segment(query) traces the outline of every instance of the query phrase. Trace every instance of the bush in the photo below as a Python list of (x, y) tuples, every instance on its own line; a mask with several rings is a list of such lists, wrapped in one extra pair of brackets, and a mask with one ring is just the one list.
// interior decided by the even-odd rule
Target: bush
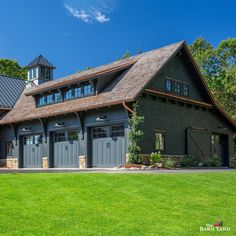
[(169, 158), (165, 158), (167, 159), (164, 159), (163, 166), (166, 168), (174, 168), (175, 167), (175, 163), (173, 159)]
[(150, 156), (150, 160), (152, 164), (161, 163), (163, 162), (163, 159), (161, 155), (160, 151), (158, 152), (152, 152)]
[(204, 160), (203, 162), (203, 166), (206, 167), (219, 167), (221, 166), (221, 162), (219, 157), (217, 155), (213, 155), (211, 159)]
[(180, 166), (183, 167), (197, 167), (199, 163), (197, 159), (196, 160), (195, 156), (189, 155), (185, 155), (187, 156), (184, 156), (182, 160), (180, 162)]

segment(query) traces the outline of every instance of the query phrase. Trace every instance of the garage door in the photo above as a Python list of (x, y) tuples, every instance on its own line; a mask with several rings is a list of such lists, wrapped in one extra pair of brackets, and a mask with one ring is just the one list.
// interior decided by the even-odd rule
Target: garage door
[(54, 167), (79, 167), (78, 143), (78, 131), (74, 130), (72, 131), (68, 131), (58, 132), (54, 133), (53, 137), (54, 141)]
[(120, 165), (125, 163), (125, 145), (124, 130), (124, 126), (122, 125), (116, 125), (112, 126), (108, 126), (98, 127), (92, 128), (92, 133), (91, 131), (92, 139), (92, 166), (95, 167), (112, 167)]
[(23, 167), (26, 168), (38, 168), (42, 167), (43, 148), (42, 147), (42, 135), (31, 135), (27, 136), (24, 136), (23, 139)]

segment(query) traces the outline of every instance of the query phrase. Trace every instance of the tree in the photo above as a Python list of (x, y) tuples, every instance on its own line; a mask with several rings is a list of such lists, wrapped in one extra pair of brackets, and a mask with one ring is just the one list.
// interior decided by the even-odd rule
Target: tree
[(25, 79), (27, 78), (27, 71), (25, 67), (21, 67), (17, 62), (17, 61), (6, 59), (0, 59), (0, 74), (3, 75), (14, 77)]
[(236, 120), (236, 38), (228, 39), (221, 41), (218, 47), (214, 48), (212, 45), (202, 38), (200, 37), (194, 41), (192, 45), (190, 45), (190, 49), (201, 70), (203, 74), (206, 79), (207, 83), (217, 102)]
[(142, 116), (138, 116), (137, 111), (138, 107), (138, 103), (136, 102), (133, 106), (133, 110), (134, 112), (132, 116), (129, 120), (129, 126), (128, 139), (129, 143), (128, 148), (129, 158), (128, 162), (132, 164), (136, 164), (138, 163), (139, 153), (141, 149), (139, 144), (141, 139), (143, 135), (143, 133), (140, 129), (140, 124), (144, 122), (144, 117)]

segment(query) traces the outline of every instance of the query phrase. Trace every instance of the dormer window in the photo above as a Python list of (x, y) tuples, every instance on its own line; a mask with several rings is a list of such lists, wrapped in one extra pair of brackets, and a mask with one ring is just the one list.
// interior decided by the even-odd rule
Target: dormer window
[(82, 86), (77, 86), (79, 87), (75, 87), (74, 91), (75, 95), (75, 97), (82, 97), (83, 95)]
[(65, 99), (67, 100), (75, 98), (74, 97), (74, 89), (73, 88), (69, 88), (65, 93)]
[(165, 84), (165, 88), (166, 92), (171, 92), (172, 90), (172, 81), (168, 79), (166, 79)]
[(93, 87), (91, 83), (87, 83), (85, 84), (84, 85), (84, 96), (87, 96), (93, 94)]

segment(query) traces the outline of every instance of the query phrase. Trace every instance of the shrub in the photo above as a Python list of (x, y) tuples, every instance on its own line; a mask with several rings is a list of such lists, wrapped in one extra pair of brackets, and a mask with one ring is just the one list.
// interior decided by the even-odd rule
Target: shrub
[(161, 155), (160, 151), (158, 152), (152, 152), (150, 156), (150, 160), (152, 164), (161, 163), (163, 162), (163, 159)]
[(141, 149), (140, 146), (140, 141), (143, 135), (143, 133), (140, 129), (140, 125), (144, 122), (144, 117), (137, 114), (138, 105), (137, 101), (133, 106), (134, 113), (130, 119), (129, 120), (129, 129), (128, 136), (129, 144), (128, 148), (129, 160), (128, 162), (131, 164), (137, 164), (139, 159), (139, 153)]
[(189, 155), (185, 155), (187, 156), (184, 156), (182, 160), (180, 162), (180, 166), (183, 167), (197, 167), (199, 163), (197, 159), (196, 160), (195, 156)]
[(211, 159), (204, 160), (203, 162), (203, 166), (206, 167), (219, 167), (221, 166), (221, 162), (220, 158), (216, 155), (213, 155)]
[(166, 168), (174, 168), (175, 167), (175, 163), (173, 159), (169, 158), (165, 158), (167, 159), (164, 159), (163, 166)]

